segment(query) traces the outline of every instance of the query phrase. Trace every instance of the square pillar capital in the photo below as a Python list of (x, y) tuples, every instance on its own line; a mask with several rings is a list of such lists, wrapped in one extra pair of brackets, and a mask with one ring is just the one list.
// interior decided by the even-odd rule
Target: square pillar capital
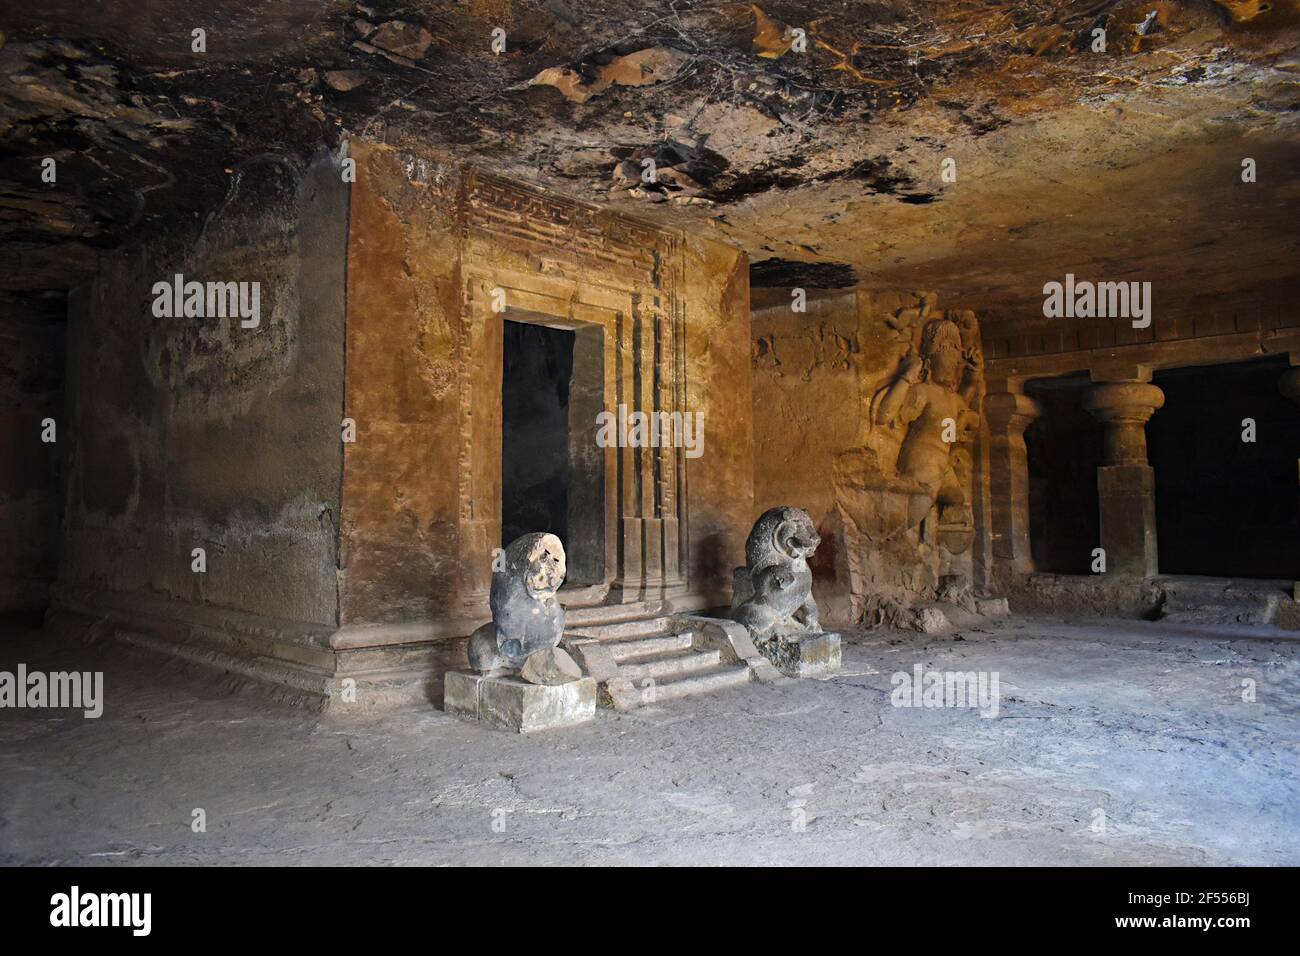
[(1022, 434), (1029, 424), (1044, 412), (1040, 403), (1021, 392), (1004, 391), (986, 393), (984, 400), (984, 410), (990, 429), (996, 434)]
[(1124, 363), (1111, 363), (1100, 361), (1088, 370), (1091, 381), (1098, 384), (1109, 383), (1150, 383), (1153, 375), (1153, 370), (1152, 366)]

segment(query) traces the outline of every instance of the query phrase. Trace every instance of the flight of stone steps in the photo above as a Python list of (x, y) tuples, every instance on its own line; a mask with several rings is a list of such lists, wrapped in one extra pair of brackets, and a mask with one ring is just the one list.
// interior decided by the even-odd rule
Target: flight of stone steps
[(621, 711), (698, 694), (710, 693), (755, 681), (774, 682), (781, 677), (770, 664), (754, 650), (743, 629), (733, 622), (692, 616), (657, 616), (566, 628), (563, 644), (586, 672), (598, 680), (598, 703)]

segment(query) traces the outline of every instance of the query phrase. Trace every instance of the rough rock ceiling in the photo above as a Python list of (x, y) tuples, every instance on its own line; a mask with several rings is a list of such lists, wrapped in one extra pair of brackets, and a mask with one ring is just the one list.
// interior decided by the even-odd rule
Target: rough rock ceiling
[[(228, 0), (195, 8), (188, 0), (6, 2), (0, 18), (0, 291), (63, 290), (93, 270), (95, 251), (189, 227), (219, 205), (255, 163), (300, 161), (317, 146), (351, 136), (442, 147), (494, 169), (657, 220), (705, 230), (748, 249), (755, 284), (837, 287), (853, 283), (923, 285), (1007, 317), (1038, 312), (1043, 282), (1064, 276), (1152, 280), (1183, 301), (1225, 294), (1287, 298), (1296, 293), (1300, 194), (1300, 10), (1295, 0), (1008, 2), (669, 3), (658, 0), (473, 0), (463, 3)], [(43, 157), (58, 160), (57, 184), (40, 182)], [(1258, 183), (1241, 183), (1241, 161), (1256, 159)], [(205, 30), (206, 52), (192, 52), (193, 29)], [(1096, 28), (1106, 30), (1106, 52), (1091, 49)], [(943, 181), (943, 160), (955, 159), (956, 182)], [(490, 48), (496, 27), (505, 30), (505, 52)], [(647, 159), (655, 163), (657, 183), (642, 182)]]

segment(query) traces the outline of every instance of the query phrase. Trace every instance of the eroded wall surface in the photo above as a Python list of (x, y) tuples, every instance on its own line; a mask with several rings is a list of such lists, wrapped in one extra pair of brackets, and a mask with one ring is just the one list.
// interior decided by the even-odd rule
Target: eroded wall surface
[(951, 598), (981, 582), (985, 480), (980, 450), (983, 362), (978, 323), (972, 312), (942, 310), (934, 293), (848, 291), (809, 298), (806, 312), (792, 310), (791, 290), (765, 290), (755, 303), (753, 319), (753, 417), (755, 433), (755, 515), (778, 504), (808, 509), (824, 539), (812, 562), (815, 592), (827, 621), (908, 624), (913, 607), (941, 595)]
[[(591, 330), (603, 336), (604, 407), (613, 411), (618, 403), (705, 413), (704, 453), (687, 461), (679, 450), (594, 449), (607, 463), (606, 582), (636, 598), (677, 589), (723, 601), (729, 568), (742, 558), (752, 493), (749, 370), (749, 320), (746, 258), (734, 247), (637, 222), (434, 156), (357, 143), (358, 177), (351, 205), (349, 256), (347, 413), (357, 421), (357, 442), (345, 446), (342, 615), (344, 626), (449, 621), (447, 634), (485, 615), (492, 549), (500, 545), (501, 423), (501, 330), (503, 318)], [(491, 307), (495, 289), (509, 308), (503, 317)], [(593, 447), (598, 424), (589, 422)]]
[(340, 559), (342, 623), (423, 621), (453, 608), (457, 593), (459, 546), (459, 436), (462, 425), (460, 234), (458, 224), (461, 172), (454, 163), (356, 143), (353, 148), (357, 169), (349, 222), (346, 412), (357, 424), (357, 442), (345, 446), (344, 505)]
[[(265, 619), (332, 626), (337, 621), (336, 566), (343, 366), (346, 189), (335, 157), (322, 153), (305, 172), (279, 160), (259, 161), (235, 172), (226, 202), (192, 236), (102, 258), (96, 280), (71, 295), (68, 329), (68, 418), (59, 435), (67, 450), (66, 518), (58, 587), (70, 606), (95, 609), (127, 597), (126, 607), (186, 618), (198, 607), (239, 612)], [(179, 273), (188, 281), (259, 282), (260, 324), (243, 329), (240, 317), (157, 317), (153, 284)], [(205, 549), (206, 572), (194, 571), (194, 548)]]
[(751, 326), (748, 257), (734, 247), (687, 234), (685, 247), (688, 359), (687, 376), (688, 408), (705, 410), (704, 455), (687, 463), (690, 573), (710, 605), (729, 603), (732, 569), (745, 563), (744, 544), (754, 519), (754, 492), (755, 434), (750, 366)]
[[(48, 591), (57, 571), (61, 492), (59, 488), (60, 450), (58, 429), (62, 418), (65, 340), (63, 296), (51, 301), (0, 294), (0, 449), (0, 539), (6, 543), (0, 554), (0, 612), (41, 610), (48, 600)], [(47, 432), (46, 419), (53, 419), (53, 433)]]

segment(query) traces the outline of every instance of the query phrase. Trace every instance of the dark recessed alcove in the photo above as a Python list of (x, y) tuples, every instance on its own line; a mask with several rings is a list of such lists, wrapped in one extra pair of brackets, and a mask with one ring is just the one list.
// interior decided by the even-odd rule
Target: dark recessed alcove
[[(1155, 374), (1153, 381), (1165, 394), (1165, 406), (1154, 414), (1147, 427), (1149, 457), (1155, 473), (1159, 566), (1162, 574), (1189, 574), (1273, 579), (1300, 579), (1300, 486), (1296, 467), (1300, 449), (1300, 409), (1280, 394), (1277, 383), (1288, 367), (1285, 357), (1233, 364), (1164, 370)], [(1244, 419), (1255, 422), (1255, 442), (1243, 441)]]
[(1043, 572), (1082, 574), (1091, 572), (1092, 550), (1099, 546), (1100, 533), (1097, 472), (1102, 456), (1103, 433), (1101, 424), (1082, 407), (1083, 396), (1092, 383), (1083, 375), (1027, 382), (1026, 393), (1041, 404), (1044, 412), (1024, 432), (1028, 457), (1031, 551), (1036, 569)]

